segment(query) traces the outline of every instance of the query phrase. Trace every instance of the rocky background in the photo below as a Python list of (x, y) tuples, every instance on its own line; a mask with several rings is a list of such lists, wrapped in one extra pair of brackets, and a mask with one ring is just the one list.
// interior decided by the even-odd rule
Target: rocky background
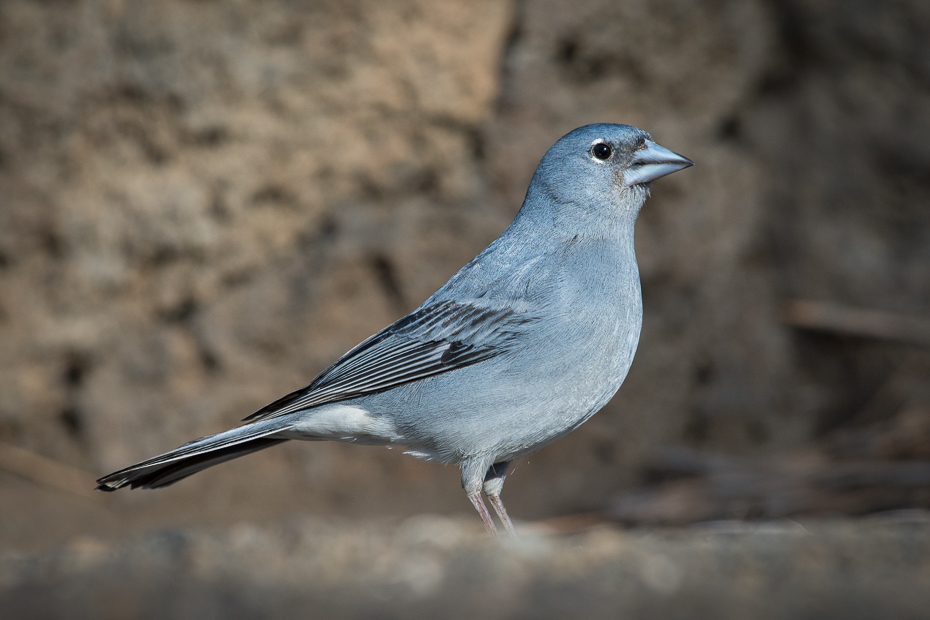
[[(367, 537), (373, 549), (414, 547), (368, 530), (371, 518), (395, 524), (425, 513), (473, 516), (454, 471), (382, 449), (332, 444), (287, 445), (224, 465), (157, 493), (89, 494), (95, 477), (229, 425), (286, 392), (301, 387), (348, 348), (415, 307), (510, 223), (538, 159), (559, 136), (586, 122), (625, 122), (645, 128), (662, 144), (695, 160), (698, 166), (658, 182), (636, 228), (645, 304), (644, 332), (633, 369), (615, 401), (579, 430), (522, 462), (507, 481), (509, 512), (525, 522), (588, 515), (595, 521), (654, 526), (720, 519), (781, 519), (930, 507), (930, 5), (919, 0), (477, 1), (158, 2), (4, 0), (0, 13), (0, 549), (39, 554), (33, 562), (68, 564), (62, 543), (143, 556), (165, 528), (207, 527), (214, 545), (230, 545), (226, 527), (269, 527), (306, 514)], [(0, 600), (16, 606), (51, 584), (17, 560), (0, 572)], [(56, 576), (101, 584), (136, 560)], [(205, 602), (239, 582), (207, 569)], [(894, 536), (928, 535), (921, 519), (906, 532)], [(789, 565), (760, 551), (759, 566)], [(849, 551), (842, 535), (830, 539), (840, 557)], [(556, 541), (546, 554), (574, 547)], [(498, 617), (521, 617), (506, 605)], [(38, 618), (53, 608), (29, 607)]]

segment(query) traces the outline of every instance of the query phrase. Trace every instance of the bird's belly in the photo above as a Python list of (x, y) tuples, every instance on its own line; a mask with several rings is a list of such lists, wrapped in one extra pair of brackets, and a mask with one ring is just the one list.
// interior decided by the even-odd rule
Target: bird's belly
[(365, 398), (364, 407), (374, 414), (389, 417), (403, 441), (415, 455), (447, 462), (457, 462), (477, 454), (490, 453), (499, 461), (534, 451), (576, 428), (604, 406), (620, 387), (630, 367), (639, 337), (639, 321), (633, 321), (621, 328), (578, 341), (571, 347), (546, 347), (550, 354), (541, 359), (538, 351), (528, 350), (515, 357), (504, 356)]

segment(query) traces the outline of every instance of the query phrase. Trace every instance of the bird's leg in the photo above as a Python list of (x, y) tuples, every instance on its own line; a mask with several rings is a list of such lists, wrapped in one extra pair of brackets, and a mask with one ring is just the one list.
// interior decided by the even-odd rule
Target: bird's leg
[(493, 464), (488, 470), (485, 477), (483, 486), (484, 491), (507, 533), (512, 536), (516, 535), (514, 527), (500, 497), (505, 479), (509, 468), (510, 461)]
[(516, 532), (502, 501), (499, 495), (488, 495), (488, 499), (501, 521), (507, 533), (512, 536), (516, 536)]
[(493, 536), (497, 536), (497, 530), (493, 521), (481, 496), (480, 491), (473, 493), (469, 493), (468, 497), (478, 512), (489, 534)]

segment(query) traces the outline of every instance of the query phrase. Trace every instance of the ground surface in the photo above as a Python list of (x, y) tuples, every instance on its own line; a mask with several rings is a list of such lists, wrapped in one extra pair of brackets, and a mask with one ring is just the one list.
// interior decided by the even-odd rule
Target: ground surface
[(476, 521), (429, 516), (380, 523), (311, 519), (264, 527), (245, 525), (221, 529), (181, 529), (157, 532), (114, 543), (87, 536), (42, 553), (0, 555), (0, 616), (21, 619), (66, 617), (78, 620), (119, 618), (232, 619), (297, 617), (314, 618), (534, 618), (807, 619), (930, 619), (930, 514), (908, 512), (856, 520), (840, 519), (743, 523), (719, 522), (685, 528), (623, 530), (609, 524), (577, 529), (570, 523), (520, 524), (519, 539), (490, 540)]

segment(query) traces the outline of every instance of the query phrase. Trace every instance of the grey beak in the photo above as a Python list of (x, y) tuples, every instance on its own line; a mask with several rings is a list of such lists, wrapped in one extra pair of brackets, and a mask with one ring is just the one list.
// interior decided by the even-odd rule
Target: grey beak
[(629, 187), (639, 184), (647, 183), (672, 173), (694, 165), (694, 162), (687, 158), (671, 151), (650, 140), (645, 140), (646, 148), (635, 152), (628, 168), (624, 174), (624, 187)]

